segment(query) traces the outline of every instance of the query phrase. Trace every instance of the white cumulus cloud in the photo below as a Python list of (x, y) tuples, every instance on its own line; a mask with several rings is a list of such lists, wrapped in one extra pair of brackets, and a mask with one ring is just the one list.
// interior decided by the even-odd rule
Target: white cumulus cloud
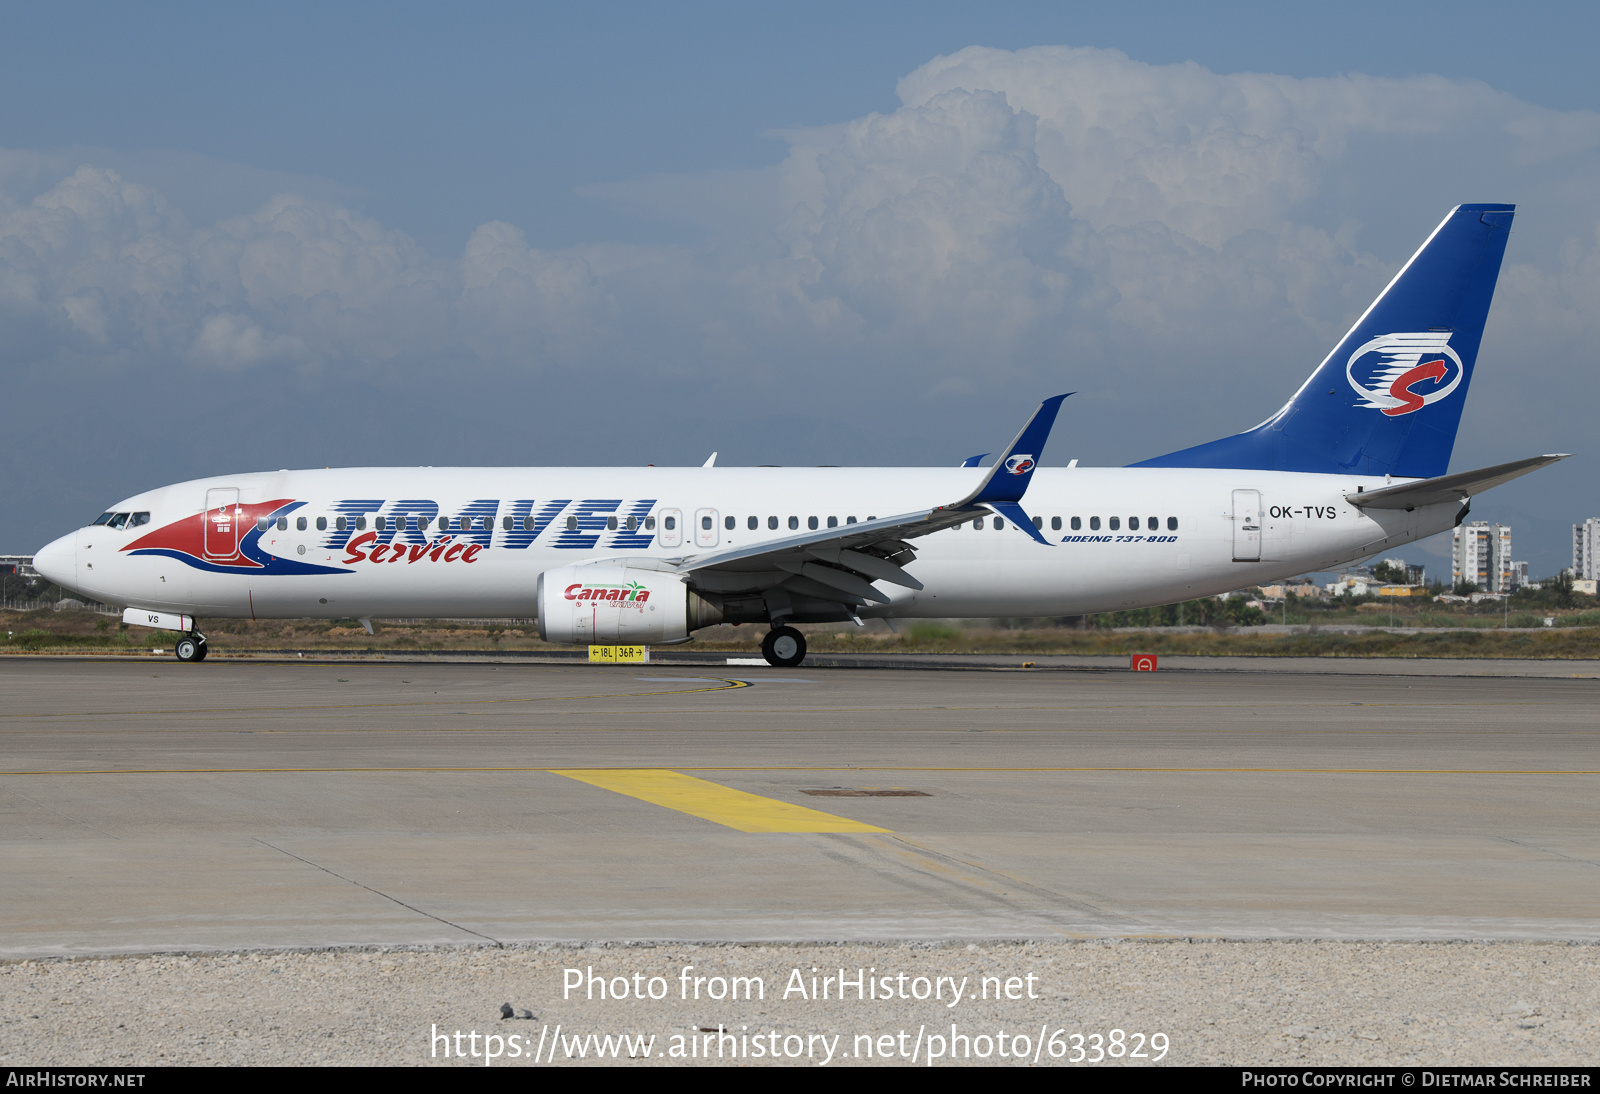
[[(57, 154), (0, 154), (0, 361), (82, 370), (113, 364), (137, 376), (189, 366), (200, 376), (291, 366), (300, 377), (355, 374), (381, 381), (445, 369), (484, 369), (564, 383), (595, 375), (654, 388), (658, 403), (757, 405), (817, 416), (903, 408), (949, 426), (979, 406), (1012, 405), (1072, 386), (1104, 406), (1138, 404), (1147, 424), (1136, 438), (1112, 431), (1105, 413), (1083, 428), (1114, 459), (1131, 459), (1249, 425), (1282, 401), (1452, 204), (1485, 199), (1523, 203), (1485, 350), (1550, 359), (1581, 401), (1596, 393), (1586, 347), (1595, 343), (1600, 254), (1592, 196), (1600, 179), (1600, 117), (1542, 109), (1473, 81), (1218, 74), (1193, 64), (1145, 65), (1113, 50), (1043, 47), (1012, 52), (974, 47), (929, 62), (900, 80), (898, 110), (785, 133), (789, 154), (772, 169), (592, 186), (592, 196), (706, 228), (702, 244), (667, 246), (603, 243), (547, 250), (510, 223), (480, 225), (458, 255), (431, 255), (404, 233), (323, 197), (285, 191), (247, 214), (191, 225), (162, 194), (92, 162), (62, 170)], [(1522, 396), (1489, 359), (1479, 379), (1512, 414)]]

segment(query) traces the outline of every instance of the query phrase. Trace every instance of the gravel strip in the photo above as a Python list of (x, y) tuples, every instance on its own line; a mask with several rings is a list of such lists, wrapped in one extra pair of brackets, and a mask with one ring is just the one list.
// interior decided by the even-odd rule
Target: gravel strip
[[(484, 1048), (498, 1046), (500, 1067), (540, 1063), (588, 1064), (716, 1063), (824, 1065), (883, 1063), (924, 1064), (933, 1049), (937, 1064), (1062, 1064), (1100, 1052), (1122, 1053), (1116, 1064), (1153, 1062), (1161, 1033), (1169, 1046), (1161, 1064), (1298, 1065), (1578, 1065), (1600, 1059), (1600, 945), (1480, 942), (1443, 943), (1054, 941), (932, 944), (615, 945), (213, 954), (24, 961), (0, 966), (0, 1065), (43, 1065), (438, 1064), (484, 1066)], [(734, 977), (759, 978), (765, 998), (728, 999)], [(590, 973), (606, 982), (605, 1000), (563, 986)], [(645, 1058), (640, 1042), (601, 1041), (608, 1035), (655, 1037)], [(861, 986), (881, 997), (857, 999), (857, 970), (868, 970)], [(837, 998), (839, 969), (845, 970), (845, 1000)]]

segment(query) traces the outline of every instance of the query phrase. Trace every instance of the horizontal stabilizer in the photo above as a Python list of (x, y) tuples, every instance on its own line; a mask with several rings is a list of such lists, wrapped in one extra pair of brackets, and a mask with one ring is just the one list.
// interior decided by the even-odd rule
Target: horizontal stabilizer
[(1410, 509), (1453, 501), (1463, 501), (1474, 495), (1564, 459), (1571, 454), (1547, 454), (1481, 469), (1417, 481), (1375, 491), (1347, 494), (1346, 499), (1355, 506), (1376, 509)]

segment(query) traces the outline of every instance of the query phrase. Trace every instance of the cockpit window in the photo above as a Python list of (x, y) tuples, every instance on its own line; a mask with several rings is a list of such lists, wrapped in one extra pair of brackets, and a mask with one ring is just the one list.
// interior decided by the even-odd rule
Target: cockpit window
[(150, 520), (150, 513), (146, 511), (132, 513), (127, 524), (128, 529), (148, 524)]
[(121, 529), (126, 526), (130, 514), (126, 513), (116, 513), (111, 515), (111, 518), (106, 522), (109, 527)]
[(116, 514), (107, 512), (102, 514), (93, 522), (91, 526), (96, 526), (108, 524)]

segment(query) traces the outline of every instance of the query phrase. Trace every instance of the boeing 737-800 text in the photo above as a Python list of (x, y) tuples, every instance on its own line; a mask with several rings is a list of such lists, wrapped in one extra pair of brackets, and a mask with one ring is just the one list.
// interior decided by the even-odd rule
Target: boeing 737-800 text
[(226, 475), (136, 494), (38, 553), (35, 568), (60, 585), (126, 609), (127, 623), (179, 631), (178, 658), (201, 661), (207, 650), (198, 617), (537, 617), (542, 637), (555, 643), (668, 644), (719, 622), (768, 624), (764, 653), (773, 665), (800, 664), (806, 644), (792, 623), (892, 618), (1075, 615), (1168, 603), (1334, 566), (1451, 528), (1466, 515), (1471, 495), (1562, 458), (1551, 454), (1466, 473), (1446, 474), (1514, 211), (1510, 205), (1461, 205), (1450, 214), (1279, 412), (1247, 432), (1122, 468), (1040, 467), (1045, 442), (1065, 396), (1047, 398), (992, 465), (940, 469), (732, 468), (355, 468)]

